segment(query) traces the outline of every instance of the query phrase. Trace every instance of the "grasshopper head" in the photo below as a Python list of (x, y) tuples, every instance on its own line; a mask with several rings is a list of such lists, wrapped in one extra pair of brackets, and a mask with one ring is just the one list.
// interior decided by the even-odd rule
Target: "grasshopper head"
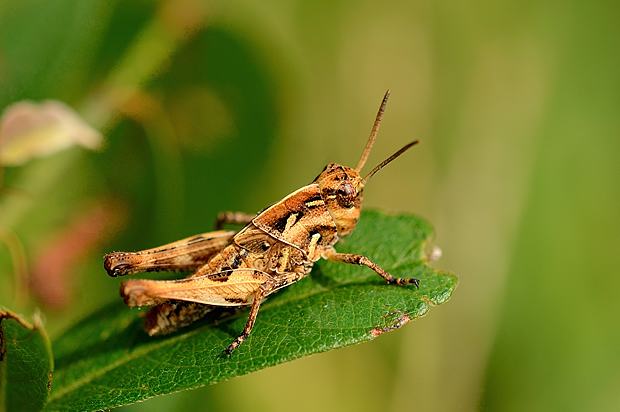
[(348, 234), (355, 228), (360, 216), (364, 185), (378, 171), (418, 142), (417, 140), (409, 143), (372, 169), (366, 176), (362, 177), (360, 173), (366, 162), (376, 138), (390, 92), (387, 90), (376, 117), (369, 139), (356, 167), (352, 168), (333, 163), (328, 164), (314, 181), (319, 185), (322, 197), (330, 213), (336, 224), (339, 235), (343, 236)]
[(313, 181), (318, 184), (320, 188), (322, 197), (330, 213), (336, 224), (339, 235), (343, 236), (348, 234), (353, 230), (359, 219), (362, 200), (364, 183), (358, 171), (352, 168), (333, 163), (327, 165), (321, 174)]

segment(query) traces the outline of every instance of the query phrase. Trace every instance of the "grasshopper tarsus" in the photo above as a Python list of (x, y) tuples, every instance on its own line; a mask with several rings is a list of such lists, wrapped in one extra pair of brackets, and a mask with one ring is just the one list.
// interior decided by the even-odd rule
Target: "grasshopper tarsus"
[(235, 339), (223, 352), (226, 357), (230, 357), (234, 351), (235, 350), (244, 342), (247, 337), (248, 336), (242, 335), (241, 335)]
[(414, 285), (417, 289), (419, 286), (420, 281), (416, 278), (393, 278), (393, 280), (392, 281), (388, 281), (389, 284), (393, 284), (397, 285), (402, 286)]

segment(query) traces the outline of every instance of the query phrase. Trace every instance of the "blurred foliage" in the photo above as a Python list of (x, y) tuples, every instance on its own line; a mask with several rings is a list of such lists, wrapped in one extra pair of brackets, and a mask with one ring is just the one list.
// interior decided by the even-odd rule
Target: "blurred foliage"
[(51, 344), (37, 316), (35, 316), (35, 322), (31, 323), (20, 316), (1, 307), (0, 309), (0, 411), (16, 411), (33, 412), (40, 411), (46, 402), (51, 386), (53, 363)]
[[(25, 313), (41, 306), (53, 339), (80, 317), (116, 299), (118, 285), (101, 270), (101, 254), (112, 249), (137, 249), (208, 230), (217, 210), (257, 211), (313, 178), (328, 160), (352, 164), (359, 154), (384, 89), (394, 91), (371, 164), (415, 135), (423, 144), (375, 177), (366, 190), (366, 206), (419, 213), (436, 224), (436, 240), (445, 253), (441, 265), (461, 274), (459, 290), (450, 305), (436, 309), (433, 317), (375, 342), (304, 359), (196, 391), (151, 400), (142, 406), (168, 411), (194, 407), (229, 410), (232, 397), (238, 409), (285, 411), (294, 403), (298, 410), (409, 410), (415, 400), (417, 410), (615, 410), (619, 409), (620, 333), (614, 325), (620, 304), (616, 297), (620, 224), (619, 150), (620, 56), (617, 52), (619, 7), (613, 2), (405, 2), (361, 2), (151, 1), (28, 1), (0, 3), (0, 109), (22, 100), (60, 99), (105, 135), (106, 147), (99, 154), (73, 149), (19, 167), (2, 169), (0, 209), (0, 302)], [(54, 283), (68, 294), (53, 302), (43, 282), (29, 282), (30, 274), (47, 255), (66, 254)], [(89, 240), (75, 251), (75, 232)], [(102, 203), (109, 225), (99, 231)]]

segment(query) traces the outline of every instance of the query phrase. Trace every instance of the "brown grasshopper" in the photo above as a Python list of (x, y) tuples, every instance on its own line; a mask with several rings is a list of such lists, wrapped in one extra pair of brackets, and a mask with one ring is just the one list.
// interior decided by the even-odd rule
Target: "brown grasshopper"
[(228, 355), (248, 337), (254, 325), (261, 303), (268, 295), (301, 279), (310, 273), (314, 263), (321, 258), (335, 261), (366, 266), (374, 271), (389, 284), (420, 286), (417, 279), (396, 278), (364, 255), (339, 253), (333, 247), (341, 237), (351, 233), (359, 220), (364, 186), (374, 174), (417, 142), (410, 142), (374, 168), (364, 178), (360, 175), (375, 141), (389, 95), (389, 89), (385, 95), (379, 109), (367, 143), (356, 167), (352, 168), (333, 163), (328, 164), (312, 183), (297, 190), (255, 216), (237, 212), (225, 212), (218, 215), (215, 228), (221, 229), (224, 224), (242, 224), (246, 226), (238, 232), (219, 230), (198, 235), (159, 247), (137, 252), (113, 252), (104, 257), (104, 266), (110, 276), (120, 276), (138, 272), (155, 271), (195, 271), (189, 277), (177, 280), (130, 280), (121, 284), (121, 295), (128, 306), (153, 306), (145, 317), (145, 330), (150, 336), (170, 333), (203, 317), (216, 306), (251, 306), (244, 330), (225, 350)]

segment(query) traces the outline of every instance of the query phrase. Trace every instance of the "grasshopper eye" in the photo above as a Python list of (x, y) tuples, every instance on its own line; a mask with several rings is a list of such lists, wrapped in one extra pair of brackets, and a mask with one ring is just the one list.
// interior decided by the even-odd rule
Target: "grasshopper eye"
[(356, 192), (352, 185), (348, 182), (340, 185), (337, 190), (337, 200), (339, 205), (345, 208), (350, 208), (354, 205), (354, 201), (356, 196)]

